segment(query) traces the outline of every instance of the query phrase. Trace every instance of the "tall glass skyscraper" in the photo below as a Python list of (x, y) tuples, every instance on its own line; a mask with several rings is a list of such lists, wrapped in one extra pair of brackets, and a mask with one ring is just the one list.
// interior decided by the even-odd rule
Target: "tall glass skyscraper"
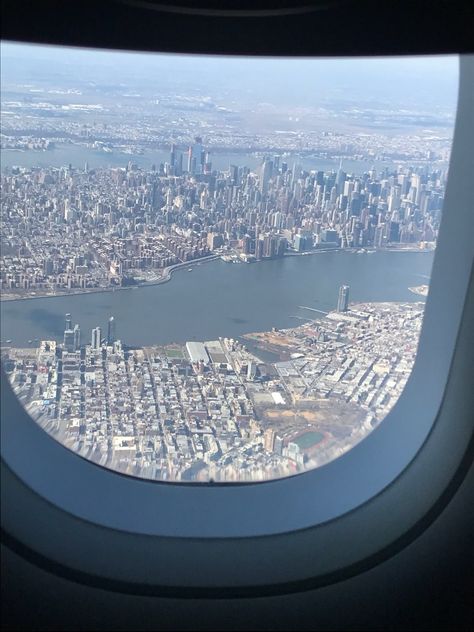
[(116, 339), (116, 325), (115, 320), (113, 316), (112, 315), (109, 319), (108, 323), (107, 336), (107, 342), (108, 344), (112, 344)]
[(339, 287), (339, 294), (337, 308), (337, 312), (345, 312), (348, 310), (349, 302), (349, 286), (345, 285)]
[(92, 330), (91, 343), (92, 349), (96, 350), (100, 349), (101, 343), (101, 327), (97, 327), (93, 329)]

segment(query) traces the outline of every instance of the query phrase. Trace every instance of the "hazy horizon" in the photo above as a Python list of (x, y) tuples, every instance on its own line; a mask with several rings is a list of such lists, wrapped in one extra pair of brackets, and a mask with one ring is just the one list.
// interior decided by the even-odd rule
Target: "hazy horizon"
[(2, 90), (21, 84), (86, 87), (97, 82), (103, 87), (128, 88), (141, 91), (144, 96), (157, 95), (163, 92), (195, 92), (225, 100), (239, 99), (243, 102), (274, 102), (287, 107), (314, 106), (335, 103), (354, 103), (403, 109), (454, 108), (457, 96), (458, 72), (458, 56), (434, 56), (375, 58), (266, 58), (232, 57), (92, 50), (1, 42), (2, 71)]

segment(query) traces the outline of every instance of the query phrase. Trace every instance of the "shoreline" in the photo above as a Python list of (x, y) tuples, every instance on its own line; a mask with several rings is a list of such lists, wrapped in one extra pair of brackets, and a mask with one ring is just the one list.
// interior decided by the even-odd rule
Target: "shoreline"
[(19, 301), (60, 298), (89, 294), (97, 294), (138, 289), (145, 287), (150, 287), (170, 282), (172, 279), (173, 272), (185, 267), (192, 267), (198, 264), (207, 263), (220, 257), (220, 255), (212, 255), (212, 256), (194, 260), (190, 262), (183, 262), (166, 268), (165, 276), (155, 281), (146, 281), (140, 282), (135, 285), (101, 288), (91, 288), (84, 290), (66, 292), (62, 292), (54, 294), (48, 294), (29, 296), (1, 297), (0, 303), (9, 303)]
[[(376, 164), (391, 167), (399, 165), (449, 165), (449, 161), (440, 159), (387, 157), (379, 158), (372, 156), (365, 156), (361, 158), (359, 154), (349, 154), (336, 149), (325, 151), (319, 156), (313, 147), (300, 148), (296, 147), (264, 146), (257, 146), (253, 147), (241, 146), (214, 145), (209, 147), (214, 154), (243, 155), (258, 158), (267, 153), (278, 153), (288, 158), (331, 163), (337, 166), (341, 159), (351, 163), (362, 163), (366, 165)], [(118, 138), (113, 138), (108, 141), (112, 144), (111, 152), (92, 147), (91, 143), (75, 135), (57, 133), (25, 128), (17, 130), (8, 130), (4, 135), (12, 137), (30, 136), (40, 138), (56, 138), (55, 146), (50, 148), (38, 149), (23, 147), (4, 147), (1, 151), (36, 154), (68, 150), (72, 148), (90, 152), (94, 154), (109, 156), (114, 158), (126, 156), (139, 159), (144, 157), (148, 158), (150, 154), (169, 151), (169, 144), (157, 140), (151, 141), (129, 141)], [(131, 147), (136, 151), (121, 151), (122, 146)], [(186, 145), (178, 146), (178, 151), (186, 151)], [(36, 168), (33, 164), (30, 168)]]
[(409, 246), (407, 247), (386, 247), (382, 248), (368, 247), (360, 247), (342, 248), (338, 247), (328, 248), (323, 248), (300, 252), (286, 252), (283, 257), (296, 256), (305, 256), (331, 252), (341, 252), (355, 254), (370, 254), (378, 252), (399, 252), (422, 253), (433, 253), (436, 248), (421, 248), (413, 246)]
[[(45, 299), (50, 299), (67, 297), (87, 294), (104, 293), (131, 290), (147, 287), (151, 287), (170, 282), (172, 279), (173, 272), (185, 267), (191, 267), (221, 258), (222, 254), (217, 254), (191, 261), (175, 264), (165, 269), (165, 273), (162, 278), (154, 281), (147, 281), (139, 282), (135, 285), (101, 288), (92, 288), (74, 291), (67, 291), (50, 294), (15, 296), (9, 295), (0, 297), (0, 303)], [(332, 248), (320, 249), (302, 252), (287, 252), (282, 258), (298, 256), (309, 256), (331, 252), (347, 252), (353, 254), (371, 254), (377, 252), (389, 252), (432, 253), (435, 249), (427, 248), (422, 249), (418, 247), (396, 248)], [(261, 263), (265, 260), (251, 262), (254, 263)]]

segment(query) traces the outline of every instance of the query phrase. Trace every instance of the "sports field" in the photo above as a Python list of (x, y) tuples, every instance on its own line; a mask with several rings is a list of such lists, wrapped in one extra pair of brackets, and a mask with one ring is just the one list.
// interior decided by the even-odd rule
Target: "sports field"
[(324, 439), (325, 435), (322, 433), (315, 431), (309, 431), (291, 440), (298, 445), (300, 449), (306, 449), (311, 447), (319, 443)]

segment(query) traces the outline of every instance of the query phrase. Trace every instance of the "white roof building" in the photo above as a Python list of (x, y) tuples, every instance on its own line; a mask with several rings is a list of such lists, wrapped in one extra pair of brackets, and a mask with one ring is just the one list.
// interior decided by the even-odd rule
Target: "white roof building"
[(204, 344), (200, 342), (186, 342), (186, 349), (189, 355), (191, 362), (195, 363), (201, 361), (205, 364), (209, 364), (210, 360), (208, 353)]

